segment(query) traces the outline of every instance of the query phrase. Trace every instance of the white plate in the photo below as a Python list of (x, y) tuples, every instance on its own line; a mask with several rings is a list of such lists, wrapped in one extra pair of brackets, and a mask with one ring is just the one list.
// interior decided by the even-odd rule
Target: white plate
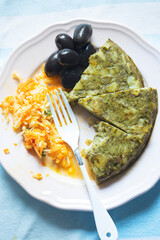
[[(41, 63), (44, 62), (47, 58), (56, 48), (54, 41), (57, 34), (65, 32), (72, 36), (74, 30), (77, 25), (81, 23), (87, 22), (91, 24), (93, 28), (93, 33), (92, 42), (98, 47), (104, 44), (108, 37), (110, 38), (123, 48), (131, 57), (141, 72), (145, 80), (145, 85), (158, 89), (158, 94), (160, 91), (160, 53), (130, 29), (115, 23), (102, 23), (79, 20), (67, 23), (52, 25), (36, 36), (25, 42), (14, 51), (9, 58), (0, 76), (0, 101), (6, 96), (15, 94), (17, 86), (17, 82), (12, 79), (12, 71), (16, 71), (25, 78), (28, 78)], [(13, 132), (11, 125), (2, 120), (5, 117), (0, 113), (0, 160), (3, 167), (30, 195), (51, 205), (62, 209), (83, 210), (91, 210), (91, 207), (87, 192), (83, 181), (59, 175), (45, 167), (42, 166), (37, 159), (26, 151), (22, 142), (22, 137)], [(111, 209), (123, 204), (148, 190), (159, 180), (160, 172), (160, 163), (159, 159), (160, 153), (159, 141), (160, 127), (160, 116), (158, 114), (155, 126), (149, 143), (144, 152), (135, 164), (122, 174), (110, 180), (101, 186), (100, 188), (93, 182), (95, 188), (105, 205), (106, 209)], [(85, 140), (92, 131), (87, 126), (87, 124), (84, 120), (84, 115), (78, 111), (80, 127), (81, 127), (81, 136), (80, 147), (83, 148)], [(44, 176), (49, 172), (49, 176), (40, 181), (33, 179), (30, 171), (39, 172)], [(11, 154), (5, 155), (3, 151), (6, 147), (10, 149)], [(19, 144), (16, 148), (14, 145), (15, 142)]]

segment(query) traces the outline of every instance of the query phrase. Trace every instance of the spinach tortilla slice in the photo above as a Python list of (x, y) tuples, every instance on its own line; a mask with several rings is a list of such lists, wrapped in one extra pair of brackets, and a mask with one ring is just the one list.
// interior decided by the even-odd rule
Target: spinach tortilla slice
[(149, 135), (144, 135), (143, 137), (140, 135), (129, 134), (124, 132), (119, 129), (112, 126), (105, 122), (101, 122), (95, 126), (97, 132), (93, 140), (93, 143), (89, 149), (85, 149), (84, 153), (86, 158), (87, 158), (96, 180), (99, 184), (103, 182), (109, 178), (125, 170), (129, 165), (135, 161), (142, 152), (147, 142)]
[(157, 96), (157, 90), (152, 88), (139, 88), (141, 89), (128, 90), (124, 90), (117, 92), (113, 93), (109, 93), (95, 96), (90, 96), (85, 98), (79, 99), (78, 103), (85, 108), (94, 115), (103, 120), (107, 122), (128, 133), (140, 134), (144, 134), (150, 131), (151, 128), (153, 127), (157, 112), (158, 107)]
[(69, 100), (74, 101), (80, 98), (86, 97), (87, 96), (101, 94), (109, 92), (114, 92), (126, 89), (140, 88), (144, 86), (143, 82), (143, 78), (140, 72), (130, 57), (115, 43), (109, 39), (108, 39), (106, 43), (101, 47), (99, 51), (89, 57), (89, 65), (83, 73), (80, 80), (69, 94)]

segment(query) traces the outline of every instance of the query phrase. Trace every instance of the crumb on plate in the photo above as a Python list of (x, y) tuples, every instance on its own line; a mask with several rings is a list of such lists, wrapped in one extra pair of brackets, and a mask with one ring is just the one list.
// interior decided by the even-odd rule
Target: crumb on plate
[(19, 80), (20, 82), (24, 80), (23, 77), (20, 76), (17, 72), (13, 72), (13, 79)]
[(92, 140), (88, 139), (86, 139), (85, 143), (88, 147), (92, 142)]
[(9, 154), (10, 152), (11, 151), (7, 148), (6, 148), (3, 150), (5, 154)]
[(41, 173), (37, 173), (37, 174), (32, 175), (32, 177), (38, 180), (41, 180), (43, 178)]

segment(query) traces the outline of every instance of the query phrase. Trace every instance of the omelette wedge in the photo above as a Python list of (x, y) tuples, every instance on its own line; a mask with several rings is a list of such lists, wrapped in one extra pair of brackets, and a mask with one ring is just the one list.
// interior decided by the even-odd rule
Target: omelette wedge
[(157, 90), (150, 87), (151, 88), (144, 88), (129, 90), (124, 90), (117, 92), (113, 93), (109, 93), (95, 96), (89, 96), (85, 98), (79, 99), (78, 103), (85, 108), (94, 115), (99, 118), (124, 131), (124, 132), (136, 134), (144, 134), (150, 130), (153, 127), (157, 112), (158, 109)]
[(115, 43), (112, 40), (108, 39), (106, 43), (101, 47), (99, 51), (89, 57), (89, 65), (83, 73), (79, 82), (75, 86), (68, 96), (69, 101), (75, 101), (81, 98), (88, 96), (106, 93), (109, 92), (114, 92), (126, 89), (140, 88), (144, 86), (143, 78), (140, 72), (130, 57)]
[(89, 162), (90, 166), (92, 170), (97, 183), (99, 184), (103, 182), (109, 178), (123, 171), (132, 163), (137, 159), (142, 152), (147, 143), (150, 134), (140, 135), (128, 134), (121, 130), (112, 126), (105, 122), (101, 122), (95, 126), (97, 132), (94, 138), (92, 146), (88, 149), (85, 150), (85, 155)]

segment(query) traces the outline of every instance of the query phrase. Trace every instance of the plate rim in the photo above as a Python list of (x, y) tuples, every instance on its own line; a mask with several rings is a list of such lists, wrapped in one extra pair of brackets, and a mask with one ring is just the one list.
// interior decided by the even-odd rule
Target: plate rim
[[(158, 58), (159, 62), (160, 60), (160, 51), (150, 44), (147, 40), (142, 37), (136, 32), (128, 27), (117, 22), (107, 21), (103, 22), (99, 21), (94, 21), (87, 19), (73, 19), (75, 20), (67, 21), (68, 22), (62, 21), (48, 26), (41, 31), (22, 42), (14, 49), (12, 51), (5, 62), (0, 72), (0, 78), (5, 78), (5, 73), (6, 65), (8, 69), (6, 72), (10, 71), (8, 65), (12, 65), (13, 60), (23, 51), (33, 44), (34, 42), (44, 38), (47, 34), (53, 31), (61, 26), (71, 26), (75, 24), (79, 24), (85, 22), (95, 25), (100, 25), (105, 27), (110, 26), (113, 30), (113, 25), (115, 30), (116, 29), (117, 29), (128, 35), (134, 40), (138, 42), (141, 46)], [(92, 211), (91, 207), (87, 204), (88, 205), (84, 204), (79, 205), (79, 203), (74, 203), (74, 206), (70, 206), (70, 204), (66, 204), (59, 202), (54, 199), (54, 201), (48, 197), (40, 194), (39, 192), (33, 193), (31, 189), (31, 192), (27, 184), (27, 187), (23, 181), (19, 182), (18, 178), (12, 172), (8, 172), (8, 171), (2, 162), (0, 158), (0, 162), (2, 166), (5, 170), (23, 189), (29, 194), (33, 197), (48, 204), (60, 209), (71, 210), (88, 211)], [(156, 177), (153, 177), (152, 182), (150, 181), (148, 185), (144, 184), (141, 185), (141, 188), (138, 188), (137, 193), (136, 195), (134, 192), (128, 196), (130, 197), (123, 197), (122, 199), (108, 207), (106, 208), (109, 210), (120, 206), (143, 194), (148, 191), (157, 183), (160, 178), (160, 174), (159, 173), (159, 177), (157, 173)], [(0, 85), (4, 82), (2, 81), (1, 81)], [(143, 42), (143, 47), (142, 45)]]
[(83, 18), (81, 19), (77, 18), (77, 19), (72, 20), (65, 22), (67, 21), (60, 21), (55, 24), (51, 24), (47, 26), (47, 27), (33, 35), (27, 38), (16, 46), (11, 52), (8, 56), (0, 70), (0, 76), (2, 75), (6, 66), (11, 59), (17, 51), (21, 49), (24, 45), (37, 38), (41, 35), (45, 34), (45, 32), (49, 31), (50, 28), (57, 27), (63, 25), (67, 25), (72, 24), (78, 22), (87, 22), (92, 24), (96, 24), (107, 25), (105, 24), (111, 25), (122, 28), (128, 32), (129, 32), (132, 34), (146, 45), (147, 48), (150, 48), (150, 51), (154, 51), (154, 54), (160, 58), (160, 50), (155, 47), (147, 40), (139, 34), (134, 30), (126, 25), (119, 23), (115, 21), (98, 21), (100, 20), (95, 21)]

